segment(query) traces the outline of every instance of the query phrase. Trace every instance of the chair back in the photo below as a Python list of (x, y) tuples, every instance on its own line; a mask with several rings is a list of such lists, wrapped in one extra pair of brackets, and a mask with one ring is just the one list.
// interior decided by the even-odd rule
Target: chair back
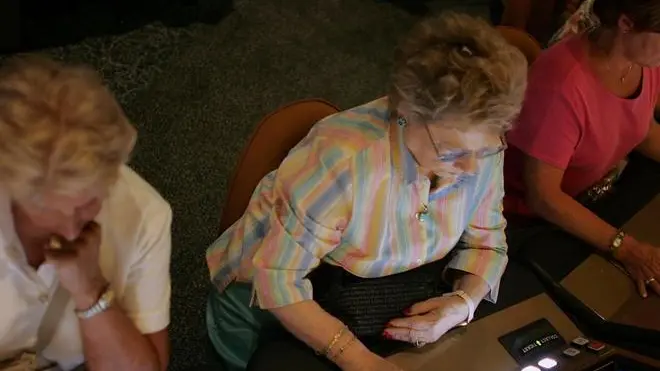
[(522, 30), (513, 27), (505, 26), (496, 26), (496, 28), (509, 44), (518, 48), (526, 58), (530, 67), (541, 52), (542, 48), (540, 44), (533, 36)]
[(326, 101), (319, 99), (306, 99), (287, 104), (266, 116), (258, 125), (245, 148), (234, 171), (220, 221), (220, 231), (223, 232), (242, 216), (257, 185), (266, 174), (277, 168), (293, 147), (305, 137), (313, 125), (322, 119), (339, 111), (337, 107)]

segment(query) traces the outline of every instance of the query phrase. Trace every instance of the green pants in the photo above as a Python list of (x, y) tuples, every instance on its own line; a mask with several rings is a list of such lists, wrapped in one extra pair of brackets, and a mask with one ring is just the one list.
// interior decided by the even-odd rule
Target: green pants
[(263, 338), (269, 334), (268, 328), (273, 329), (279, 327), (279, 322), (270, 312), (254, 307), (249, 307), (252, 295), (252, 285), (248, 283), (233, 282), (222, 293), (213, 287), (208, 299), (206, 315), (208, 334), (215, 350), (224, 362), (227, 371), (236, 371), (245, 369), (252, 355)]

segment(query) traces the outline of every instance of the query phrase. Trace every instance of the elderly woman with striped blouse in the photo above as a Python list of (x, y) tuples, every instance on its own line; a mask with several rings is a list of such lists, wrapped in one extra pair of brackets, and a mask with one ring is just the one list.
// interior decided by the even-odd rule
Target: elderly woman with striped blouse
[(331, 116), (317, 123), (306, 137), (289, 154), (278, 169), (265, 176), (258, 185), (244, 215), (208, 248), (207, 261), (215, 288), (210, 295), (207, 316), (209, 334), (214, 347), (231, 371), (245, 368), (267, 323), (278, 323), (314, 350), (321, 351), (342, 370), (397, 370), (395, 366), (370, 351), (340, 322), (313, 300), (312, 287), (306, 276), (322, 262), (338, 266), (359, 277), (380, 277), (406, 271), (451, 256), (446, 272), (459, 294), (436, 298), (414, 305), (403, 318), (392, 319), (383, 336), (407, 342), (433, 342), (450, 329), (472, 317), (474, 309), (483, 298), (496, 301), (500, 279), (507, 263), (502, 204), (503, 191), (502, 170), (504, 144), (501, 138), (520, 108), (526, 83), (526, 61), (518, 51), (508, 45), (487, 23), (465, 15), (448, 13), (420, 23), (398, 48), (390, 95)]

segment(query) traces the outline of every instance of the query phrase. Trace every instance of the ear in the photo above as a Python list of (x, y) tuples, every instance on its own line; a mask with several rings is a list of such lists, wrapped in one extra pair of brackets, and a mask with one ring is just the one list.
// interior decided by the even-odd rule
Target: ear
[(403, 117), (409, 119), (410, 119), (411, 114), (412, 112), (410, 108), (411, 108), (409, 104), (405, 102), (400, 102), (397, 108), (396, 109), (396, 113), (398, 117)]
[(618, 24), (619, 29), (623, 34), (629, 33), (633, 31), (635, 26), (633, 21), (626, 15), (622, 15), (619, 19)]

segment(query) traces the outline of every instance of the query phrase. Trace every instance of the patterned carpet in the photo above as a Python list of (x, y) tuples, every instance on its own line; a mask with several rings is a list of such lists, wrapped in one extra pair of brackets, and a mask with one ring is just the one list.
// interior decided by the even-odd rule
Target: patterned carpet
[[(219, 23), (210, 25), (195, 24), (184, 28), (172, 28), (155, 23), (119, 36), (91, 38), (77, 44), (49, 49), (43, 52), (65, 60), (91, 64), (101, 71), (141, 134), (132, 165), (170, 201), (174, 210), (173, 252), (172, 261), (173, 293), (171, 334), (173, 350), (171, 370), (185, 370), (200, 364), (205, 356), (205, 331), (204, 310), (209, 284), (204, 259), (205, 248), (218, 235), (217, 226), (228, 179), (240, 150), (259, 119), (270, 111), (287, 102), (305, 97), (322, 97), (347, 108), (380, 96), (386, 89), (393, 48), (418, 17), (388, 3), (369, 0), (237, 0), (235, 11)], [(487, 0), (446, 0), (428, 2), (432, 12), (450, 8), (487, 16)]]

